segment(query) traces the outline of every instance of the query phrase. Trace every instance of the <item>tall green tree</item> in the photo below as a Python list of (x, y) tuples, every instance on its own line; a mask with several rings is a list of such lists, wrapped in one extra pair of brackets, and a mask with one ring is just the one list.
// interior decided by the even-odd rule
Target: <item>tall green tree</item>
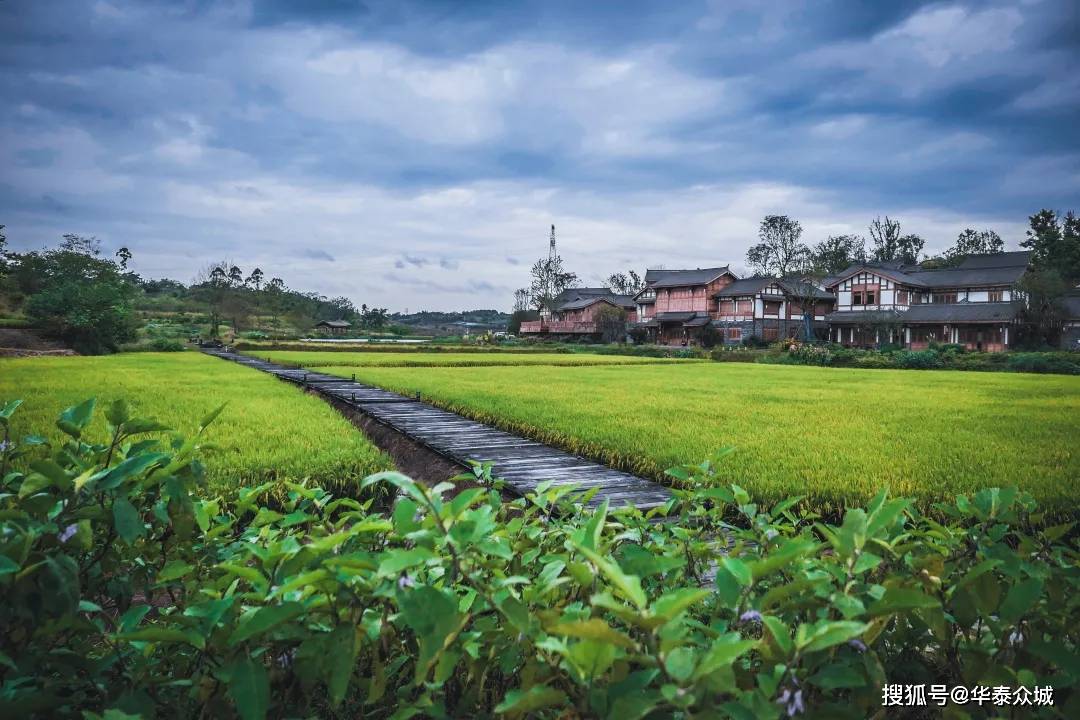
[(1027, 238), (1020, 245), (1033, 251), (1033, 264), (1040, 269), (1055, 269), (1067, 283), (1075, 284), (1080, 282), (1080, 219), (1071, 210), (1061, 217), (1053, 210), (1043, 209), (1029, 217), (1030, 227), (1027, 233)]
[(135, 339), (136, 324), (132, 305), (138, 290), (117, 262), (99, 257), (100, 246), (94, 239), (76, 235), (66, 235), (59, 247), (39, 253), (28, 253), (16, 259), (21, 263), (25, 257), (38, 275), (39, 288), (25, 300), (24, 309), (29, 319), (51, 336), (61, 339), (82, 354), (101, 354), (116, 351), (120, 344)]
[(746, 261), (757, 273), (784, 277), (802, 270), (809, 264), (811, 254), (809, 248), (800, 241), (803, 230), (801, 224), (785, 215), (768, 215), (762, 221), (759, 227), (759, 243), (747, 250)]
[(838, 273), (853, 264), (866, 262), (865, 238), (855, 235), (838, 235), (829, 237), (815, 245), (811, 251), (810, 261), (815, 274), (830, 275)]
[(870, 223), (869, 230), (872, 245), (871, 258), (874, 262), (901, 262), (907, 264), (914, 264), (918, 262), (919, 256), (925, 245), (925, 240), (915, 234), (901, 235), (901, 223), (886, 216), (877, 218)]

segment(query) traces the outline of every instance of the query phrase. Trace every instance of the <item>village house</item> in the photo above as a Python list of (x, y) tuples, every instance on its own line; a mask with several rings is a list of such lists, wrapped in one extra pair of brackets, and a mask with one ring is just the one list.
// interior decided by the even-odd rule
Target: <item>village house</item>
[(334, 335), (342, 335), (347, 333), (351, 327), (351, 323), (344, 320), (324, 320), (315, 324), (314, 328), (322, 333)]
[(798, 279), (782, 279), (771, 277), (755, 277), (735, 281), (715, 294), (717, 304), (712, 325), (721, 333), (724, 344), (738, 344), (746, 337), (754, 337), (767, 341), (773, 341), (787, 337), (804, 337), (806, 320), (802, 307), (804, 302), (812, 304), (810, 325), (815, 336), (824, 339), (829, 331), (825, 318), (833, 309), (836, 297), (814, 285)]
[(1015, 336), (1017, 284), (1028, 269), (1031, 252), (968, 255), (956, 268), (926, 270), (919, 266), (896, 263), (873, 263), (853, 265), (825, 282), (826, 289), (837, 297), (835, 310), (826, 317), (831, 341), (851, 346), (872, 347), (890, 343), (913, 349), (926, 349), (932, 342), (960, 344), (971, 350), (1002, 351), (1008, 349)]
[(711, 324), (717, 307), (716, 293), (739, 279), (726, 265), (721, 267), (687, 270), (646, 270), (645, 286), (633, 299), (637, 307), (637, 326), (646, 330), (649, 341), (661, 344), (693, 344), (702, 327)]
[(522, 322), (518, 333), (525, 335), (560, 335), (583, 336), (596, 335), (601, 332), (597, 320), (601, 308), (608, 307), (620, 309), (631, 317), (636, 310), (634, 299), (630, 296), (614, 294), (609, 288), (568, 288), (555, 297), (551, 303), (541, 309), (540, 320)]

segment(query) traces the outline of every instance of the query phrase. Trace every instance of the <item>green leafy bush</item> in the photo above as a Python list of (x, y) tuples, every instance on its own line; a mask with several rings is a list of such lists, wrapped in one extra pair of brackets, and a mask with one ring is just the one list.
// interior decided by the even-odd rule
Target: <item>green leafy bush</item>
[[(878, 495), (866, 509), (850, 508), (837, 526), (827, 524), (798, 498), (759, 508), (740, 487), (720, 484), (717, 461), (671, 469), (676, 495), (647, 516), (635, 510), (583, 509), (592, 494), (544, 483), (525, 498), (504, 502), (487, 468), (476, 468), (467, 487), (444, 482), (428, 489), (395, 472), (370, 476), (364, 486), (394, 488), (398, 500), (384, 511), (372, 499), (335, 498), (320, 488), (295, 483), (274, 505), (264, 502), (267, 486), (245, 489), (232, 503), (203, 495), (199, 435), (163, 446), (140, 437), (161, 427), (130, 416), (122, 401), (108, 407), (109, 439), (96, 443), (83, 436), (95, 408), (92, 400), (64, 411), (57, 424), (70, 439), (54, 448), (38, 437), (11, 443), (12, 403), (0, 410), (4, 434), (0, 504), (0, 624), (0, 715), (7, 717), (192, 716), (509, 717), (864, 717), (880, 712), (885, 683), (1054, 687), (1054, 705), (1030, 708), (1034, 716), (1075, 717), (1080, 576), (1072, 525), (1031, 530), (1041, 522), (1030, 499), (1014, 490), (988, 489), (938, 508), (940, 522), (921, 515), (908, 500)], [(997, 715), (990, 703), (952, 709), (976, 716)]]

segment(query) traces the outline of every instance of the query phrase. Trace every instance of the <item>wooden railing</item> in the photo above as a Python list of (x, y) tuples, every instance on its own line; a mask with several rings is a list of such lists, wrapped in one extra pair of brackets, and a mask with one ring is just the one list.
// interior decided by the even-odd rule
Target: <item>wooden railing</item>
[(597, 331), (595, 322), (571, 321), (539, 320), (541, 321), (526, 321), (521, 323), (520, 330), (521, 334), (538, 333), (593, 333)]

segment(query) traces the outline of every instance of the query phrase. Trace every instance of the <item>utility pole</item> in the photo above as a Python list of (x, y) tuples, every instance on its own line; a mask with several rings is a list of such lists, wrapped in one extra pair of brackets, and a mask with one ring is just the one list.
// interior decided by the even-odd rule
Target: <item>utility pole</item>
[[(549, 244), (549, 255), (546, 268), (544, 284), (544, 299), (545, 303), (551, 302), (551, 284), (556, 255), (556, 244), (555, 225), (552, 223)], [(547, 311), (550, 312), (550, 307)]]

